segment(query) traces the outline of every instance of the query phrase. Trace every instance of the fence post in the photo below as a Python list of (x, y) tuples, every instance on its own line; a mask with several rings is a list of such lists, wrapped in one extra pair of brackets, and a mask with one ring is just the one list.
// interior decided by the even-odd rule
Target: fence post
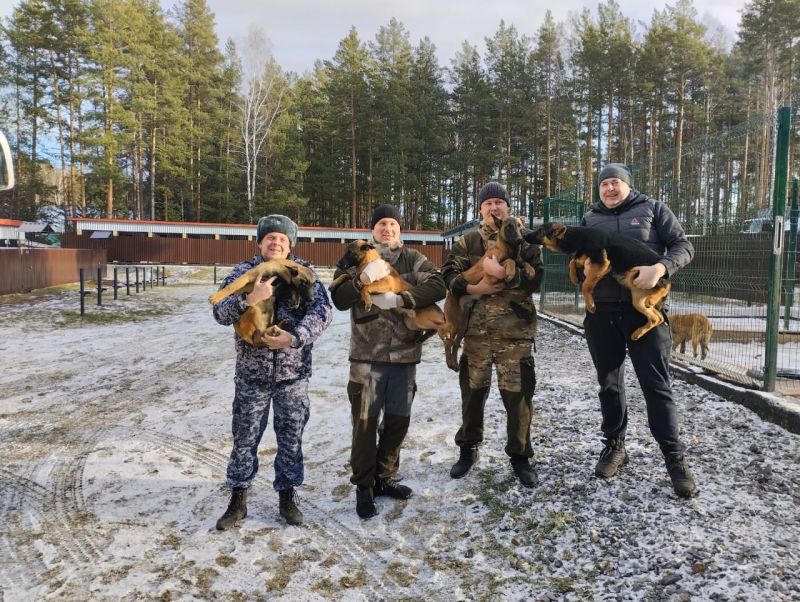
[(778, 126), (776, 139), (775, 172), (773, 199), (773, 243), (769, 274), (769, 291), (767, 301), (767, 325), (765, 345), (764, 391), (775, 391), (777, 371), (777, 355), (781, 292), (781, 275), (785, 232), (784, 223), (785, 208), (787, 196), (786, 189), (788, 174), (789, 145), (791, 122), (791, 107), (781, 107), (778, 112)]
[(166, 282), (165, 281), (165, 266), (161, 266), (162, 282), (162, 286), (165, 286)]
[(218, 264), (214, 263), (214, 284), (217, 284), (217, 265)]
[(114, 294), (113, 299), (116, 300), (118, 299), (118, 269), (116, 266), (113, 270), (113, 291), (114, 289), (113, 296)]
[(101, 268), (97, 267), (97, 305), (100, 306), (102, 305), (102, 285), (103, 281), (102, 277)]
[(135, 269), (135, 290), (138, 295), (139, 292), (139, 267), (137, 266), (133, 269)]
[(80, 314), (82, 317), (85, 313), (85, 288), (84, 269), (80, 267), (79, 271), (80, 289)]
[(130, 296), (130, 282), (129, 271), (129, 267), (126, 267), (126, 295)]

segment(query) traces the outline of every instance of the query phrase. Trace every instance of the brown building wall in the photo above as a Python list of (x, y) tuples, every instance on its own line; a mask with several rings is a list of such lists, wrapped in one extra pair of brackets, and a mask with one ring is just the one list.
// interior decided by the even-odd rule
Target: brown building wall
[[(201, 265), (233, 265), (252, 257), (256, 251), (256, 242), (244, 240), (220, 240), (197, 238), (168, 238), (136, 236), (124, 236), (101, 239), (93, 239), (88, 236), (67, 233), (62, 236), (62, 248), (74, 248), (105, 249), (109, 262), (130, 263), (196, 264)], [(346, 245), (340, 243), (299, 241), (293, 251), (298, 256), (308, 260), (318, 266), (334, 266), (344, 253)], [(424, 254), (438, 267), (443, 263), (445, 249), (443, 245), (432, 245), (408, 244)]]
[(71, 283), (79, 281), (79, 269), (84, 268), (87, 280), (95, 278), (97, 268), (101, 268), (105, 274), (106, 260), (106, 251), (102, 249), (49, 249), (23, 248), (0, 249), (0, 295), (13, 293), (24, 292), (55, 285)]

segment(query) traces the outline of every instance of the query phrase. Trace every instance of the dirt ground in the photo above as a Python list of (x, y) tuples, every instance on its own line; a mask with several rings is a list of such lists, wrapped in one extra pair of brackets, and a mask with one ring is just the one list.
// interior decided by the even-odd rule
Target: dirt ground
[(287, 527), (277, 514), (277, 497), (271, 486), (275, 439), (270, 426), (260, 448), (261, 469), (251, 492), (248, 516), (237, 529), (219, 534), (213, 525), (227, 504), (224, 476), (230, 444), (233, 355), (232, 331), (214, 323), (206, 298), (213, 285), (169, 285), (98, 307), (87, 304), (87, 317), (78, 317), (76, 291), (66, 289), (0, 298), (0, 542), (0, 600), (248, 600), (252, 599), (317, 600), (800, 600), (800, 439), (697, 387), (675, 382), (693, 465), (701, 486), (700, 497), (688, 502), (676, 499), (647, 426), (640, 392), (631, 384), (630, 464), (615, 480), (599, 481), (590, 474), (598, 451), (599, 416), (593, 375), (582, 337), (544, 323), (537, 338), (537, 384), (534, 445), (541, 484), (534, 490), (523, 489), (512, 476), (504, 451), (505, 414), (495, 390), (487, 402), (486, 439), (479, 465), (463, 481), (449, 479), (448, 470), (456, 455), (453, 438), (460, 416), (457, 376), (446, 369), (439, 341), (428, 342), (418, 372), (419, 389), (400, 471), (416, 495), (406, 503), (380, 499), (380, 515), (367, 522), (357, 519), (349, 476), (349, 406), (345, 395), (349, 317), (341, 312), (315, 346), (315, 371), (311, 381), (312, 416), (304, 440), (307, 473), (298, 504), (307, 518), (303, 527)]

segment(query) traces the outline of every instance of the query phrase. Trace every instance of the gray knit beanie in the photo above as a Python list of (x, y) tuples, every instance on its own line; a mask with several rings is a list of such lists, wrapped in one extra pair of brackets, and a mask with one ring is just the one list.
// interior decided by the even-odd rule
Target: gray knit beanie
[(505, 187), (497, 182), (493, 181), (490, 181), (482, 187), (478, 193), (478, 202), (480, 206), (486, 200), (495, 198), (504, 200), (508, 205), (509, 203), (507, 192)]
[(621, 163), (609, 163), (603, 167), (598, 176), (598, 183), (600, 183), (606, 179), (612, 178), (616, 178), (624, 182), (630, 186), (632, 186), (632, 176), (630, 171), (627, 166)]
[(273, 214), (261, 218), (258, 223), (257, 228), (257, 243), (260, 243), (264, 236), (269, 233), (276, 232), (285, 234), (289, 239), (291, 248), (295, 246), (298, 230), (297, 225), (289, 218), (283, 215)]

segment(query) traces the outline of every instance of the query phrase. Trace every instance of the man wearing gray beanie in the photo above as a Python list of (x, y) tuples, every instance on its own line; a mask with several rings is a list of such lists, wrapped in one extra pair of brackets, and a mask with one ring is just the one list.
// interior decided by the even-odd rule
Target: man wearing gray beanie
[[(227, 296), (212, 308), (214, 317), (221, 325), (231, 325), (238, 321), (248, 308), (274, 296), (276, 322), (281, 323), (276, 336), (263, 335), (262, 346), (254, 347), (235, 334), (236, 357), (235, 390), (232, 411), (233, 444), (227, 469), (227, 484), (231, 489), (230, 505), (216, 524), (217, 530), (228, 530), (247, 515), (247, 494), (259, 468), (258, 448), (268, 421), (270, 405), (274, 407), (273, 426), (276, 434), (277, 450), (274, 462), (275, 475), (273, 487), (279, 494), (279, 512), (289, 525), (302, 525), (303, 516), (297, 505), (295, 489), (304, 482), (302, 439), (304, 428), (309, 418), (308, 382), (311, 372), (313, 343), (332, 321), (332, 312), (327, 293), (319, 278), (315, 276), (313, 300), (295, 305), (290, 294), (276, 294), (275, 276), (267, 280), (256, 282), (252, 292)], [(290, 253), (297, 241), (298, 226), (287, 216), (274, 214), (262, 217), (256, 227), (258, 251), (253, 258), (236, 266), (222, 283), (222, 289), (250, 269), (265, 261), (289, 259), (308, 268), (310, 263)]]
[[(630, 292), (609, 274), (598, 283), (594, 291), (596, 313), (586, 313), (584, 321), (585, 336), (598, 377), (604, 447), (595, 468), (595, 476), (602, 478), (612, 478), (629, 459), (625, 446), (628, 417), (625, 391), (624, 364), (627, 350), (646, 401), (649, 427), (664, 456), (667, 470), (677, 495), (688, 499), (699, 491), (687, 464), (684, 443), (680, 440), (677, 406), (673, 398), (670, 380), (669, 365), (671, 349), (671, 334), (668, 320), (635, 342), (630, 340), (631, 333), (644, 324), (645, 317), (633, 308)], [(583, 217), (581, 225), (641, 240), (664, 257), (655, 265), (637, 267), (638, 273), (633, 285), (643, 289), (653, 288), (662, 278), (668, 278), (691, 261), (694, 251), (675, 215), (665, 203), (652, 199), (633, 189), (633, 179), (630, 171), (623, 163), (609, 163), (601, 169), (598, 176), (599, 199)]]

